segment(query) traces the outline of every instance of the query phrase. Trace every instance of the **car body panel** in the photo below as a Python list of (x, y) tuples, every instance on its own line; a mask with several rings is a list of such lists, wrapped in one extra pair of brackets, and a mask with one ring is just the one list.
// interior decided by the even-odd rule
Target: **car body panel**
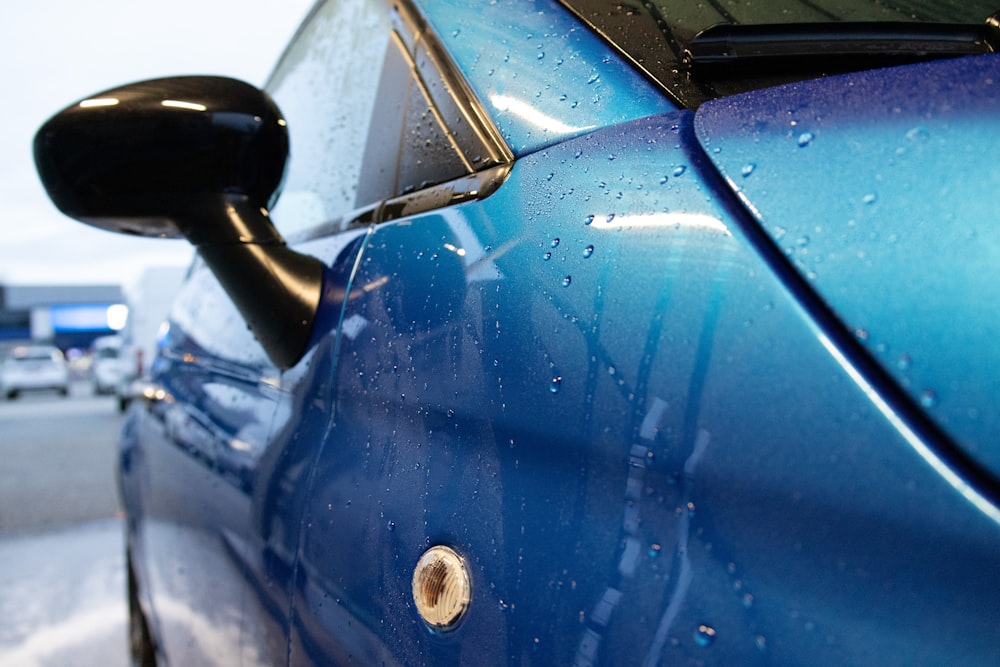
[(253, 485), (279, 399), (275, 371), (206, 266), (196, 265), (182, 286), (171, 314), (171, 325), (151, 370), (151, 381), (128, 414), (122, 444), (122, 496), (129, 511), (130, 547), (148, 606), (149, 621), (169, 664), (228, 664), (236, 646), (244, 664), (276, 664), (285, 653), (282, 625), (273, 621), (263, 601), (250, 605), (242, 588), (243, 576), (232, 550), (246, 548), (252, 514)]
[[(755, 231), (698, 150), (688, 112), (635, 122), (555, 146), (518, 162), (508, 182), (488, 200), (377, 227), (368, 239), (344, 314), (352, 333), (341, 339), (332, 397), (323, 371), (301, 390), (298, 428), (321, 452), (310, 488), (294, 603), (292, 664), (367, 663), (392, 664), (756, 664), (814, 664), (992, 662), (1000, 653), (990, 630), (1000, 621), (994, 590), (980, 584), (1000, 574), (991, 555), (1000, 545), (998, 528), (930, 467), (823, 342), (825, 334), (757, 254), (743, 230)], [(457, 630), (430, 632), (413, 607), (409, 584), (419, 555), (432, 544), (448, 544), (468, 558), (475, 590), (470, 611)], [(313, 407), (315, 396), (330, 397), (332, 413)]]
[[(231, 664), (236, 650), (243, 665), (271, 665), (286, 662), (287, 626), (305, 490), (315, 456), (314, 444), (288, 425), (298, 423), (291, 410), (294, 389), (319, 348), (315, 348), (299, 366), (282, 374), (272, 365), (207, 267), (197, 261), (181, 288), (170, 316), (170, 324), (137, 407), (128, 413), (122, 439), (121, 472), (123, 504), (129, 508), (129, 543), (147, 614), (164, 664)], [(317, 325), (325, 341), (335, 341), (341, 307), (336, 297), (344, 294), (358, 248), (350, 233), (301, 245), (301, 249), (326, 257), (335, 268), (327, 272), (324, 312)]]
[(516, 157), (525, 155), (543, 147), (606, 126), (677, 109), (605, 43), (578, 23), (562, 6), (551, 0), (535, 2), (530, 6), (506, 0), (478, 4), (451, 0), (420, 5), (422, 12), (480, 100)]
[(995, 314), (1000, 295), (1000, 235), (992, 221), (998, 217), (991, 197), (982, 194), (1000, 190), (1000, 172), (989, 167), (1000, 150), (1000, 57), (993, 56), (940, 61), (806, 82), (706, 103), (698, 112), (697, 131), (710, 157), (770, 237), (883, 368), (920, 408), (998, 480), (1000, 476), (1000, 448), (996, 444), (1000, 415), (994, 410), (1000, 373), (1000, 318)]

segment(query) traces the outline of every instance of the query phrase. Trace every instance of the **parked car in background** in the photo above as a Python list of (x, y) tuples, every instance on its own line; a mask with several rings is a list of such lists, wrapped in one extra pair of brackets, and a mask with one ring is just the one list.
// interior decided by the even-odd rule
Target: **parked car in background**
[(127, 359), (123, 357), (123, 339), (119, 336), (104, 336), (96, 338), (91, 347), (92, 362), (91, 369), (95, 394), (112, 394), (116, 393), (129, 372)]
[(54, 391), (65, 397), (69, 392), (69, 372), (65, 357), (59, 348), (47, 345), (21, 345), (13, 348), (0, 365), (0, 395), (9, 400), (16, 399), (22, 392), (47, 391)]
[(76, 219), (117, 232), (187, 238), (199, 251), (171, 310), (169, 329), (121, 436), (121, 462), (134, 657), (143, 664), (294, 665), (884, 665), (1000, 665), (1000, 410), (996, 404), (1000, 368), (1000, 225), (994, 200), (1000, 186), (1000, 63), (996, 6), (977, 2), (696, 2), (333, 0), (318, 2), (263, 90), (218, 77), (178, 77), (122, 86), (89, 96), (47, 121), (35, 139), (38, 172), (57, 207)]

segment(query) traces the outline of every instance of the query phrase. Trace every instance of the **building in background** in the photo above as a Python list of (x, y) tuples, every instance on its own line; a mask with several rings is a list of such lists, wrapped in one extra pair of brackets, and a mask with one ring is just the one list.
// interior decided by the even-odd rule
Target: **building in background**
[(97, 337), (115, 333), (124, 327), (127, 309), (122, 288), (118, 285), (0, 285), (0, 345), (7, 346), (20, 342), (48, 342), (56, 345), (65, 351), (73, 349), (86, 350)]
[(44, 343), (57, 345), (67, 357), (74, 379), (92, 379), (96, 393), (115, 393), (123, 408), (131, 396), (133, 381), (144, 375), (155, 356), (161, 331), (168, 317), (170, 306), (185, 274), (184, 267), (148, 267), (134, 284), (125, 289), (117, 285), (0, 285), (0, 359), (6, 357), (10, 349), (23, 343)]

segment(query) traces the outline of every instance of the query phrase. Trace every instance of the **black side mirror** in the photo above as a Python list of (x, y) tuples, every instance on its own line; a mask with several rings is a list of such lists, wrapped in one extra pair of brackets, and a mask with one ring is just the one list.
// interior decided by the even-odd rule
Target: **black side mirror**
[(145, 81), (98, 93), (67, 108), (42, 125), (34, 140), (36, 168), (51, 199), (63, 213), (88, 224), (116, 232), (149, 236), (187, 238), (197, 249), (229, 295), (268, 354), (279, 368), (291, 367), (303, 356), (310, 339), (321, 293), (324, 267), (318, 259), (289, 250), (269, 219), (267, 211), (278, 195), (288, 154), (288, 133), (280, 112), (269, 96), (247, 83), (219, 77), (180, 77)]

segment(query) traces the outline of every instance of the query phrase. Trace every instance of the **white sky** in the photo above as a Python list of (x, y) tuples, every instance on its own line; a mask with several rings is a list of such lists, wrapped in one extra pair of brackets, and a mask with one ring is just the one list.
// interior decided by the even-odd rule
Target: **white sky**
[(0, 284), (131, 284), (146, 266), (187, 265), (192, 253), (186, 241), (136, 239), (94, 229), (66, 218), (49, 203), (37, 178), (32, 159), (32, 139), (38, 126), (57, 111), (92, 93), (135, 80), (180, 74), (221, 74), (261, 85), (314, 0), (88, 0), (45, 0), (33, 2), (10, 2), (4, 7), (0, 29), (0, 255)]

